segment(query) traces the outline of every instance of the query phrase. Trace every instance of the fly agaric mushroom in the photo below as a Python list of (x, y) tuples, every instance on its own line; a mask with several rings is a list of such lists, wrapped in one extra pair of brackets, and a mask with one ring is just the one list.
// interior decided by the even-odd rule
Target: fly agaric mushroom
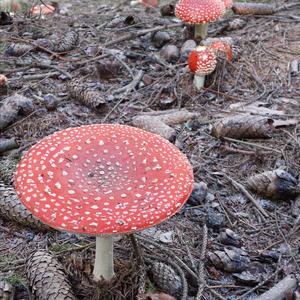
[(199, 46), (190, 52), (188, 59), (189, 69), (195, 74), (194, 79), (194, 84), (197, 90), (199, 90), (204, 86), (205, 76), (213, 72), (216, 66), (217, 62), (216, 57), (213, 50), (208, 47), (203, 46)]
[(113, 276), (113, 234), (130, 233), (156, 225), (175, 214), (185, 202), (192, 191), (193, 181), (192, 169), (186, 157), (173, 145), (166, 140), (155, 134), (133, 127), (115, 124), (96, 124), (66, 129), (55, 133), (41, 140), (28, 151), (19, 163), (15, 177), (15, 185), (18, 196), (27, 208), (44, 223), (59, 230), (92, 235), (96, 236), (96, 256), (93, 274), (96, 280), (103, 278), (109, 281)]
[(226, 9), (230, 9), (232, 7), (233, 3), (233, 1), (231, 0), (222, 0), (224, 4), (225, 8)]
[(216, 40), (212, 42), (209, 47), (214, 50), (217, 56), (224, 54), (224, 58), (226, 54), (226, 58), (228, 61), (232, 61), (233, 57), (233, 54), (231, 46), (227, 43), (220, 40)]
[(179, 0), (175, 8), (175, 14), (178, 18), (187, 23), (195, 24), (195, 38), (199, 38), (203, 39), (207, 36), (208, 24), (210, 22), (212, 22), (218, 19), (224, 14), (225, 8), (223, 0)]

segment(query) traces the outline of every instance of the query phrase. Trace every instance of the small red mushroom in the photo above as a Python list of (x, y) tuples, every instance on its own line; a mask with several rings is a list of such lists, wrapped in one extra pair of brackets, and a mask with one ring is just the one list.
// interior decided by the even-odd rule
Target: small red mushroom
[(113, 234), (130, 233), (154, 226), (175, 214), (183, 205), (192, 191), (193, 181), (193, 174), (191, 166), (185, 156), (174, 145), (157, 135), (134, 127), (115, 124), (96, 124), (62, 130), (42, 139), (27, 152), (19, 163), (15, 177), (15, 186), (18, 196), (27, 208), (38, 218), (46, 224), (60, 230), (96, 236), (96, 255), (94, 271), (94, 276), (97, 280), (103, 277), (108, 280), (113, 277)]
[(232, 50), (231, 45), (225, 42), (220, 40), (216, 40), (211, 43), (209, 47), (214, 50), (217, 56), (221, 54), (219, 53), (224, 53), (224, 57), (226, 54), (226, 58), (228, 61), (232, 61), (233, 57), (233, 53)]
[(223, 0), (180, 0), (176, 5), (175, 10), (175, 14), (178, 18), (187, 23), (195, 24), (195, 38), (199, 38), (204, 39), (207, 35), (208, 23), (218, 20), (225, 12), (225, 8)]
[(8, 80), (6, 76), (2, 74), (0, 74), (0, 89), (2, 87), (6, 87), (8, 83)]
[(225, 8), (226, 9), (230, 9), (232, 7), (233, 3), (233, 1), (231, 0), (222, 0), (224, 4)]
[(213, 50), (208, 47), (202, 46), (197, 46), (194, 50), (193, 49), (189, 55), (188, 60), (189, 67), (191, 71), (191, 72), (195, 74), (194, 79), (194, 84), (197, 90), (202, 90), (200, 89), (204, 86), (205, 76), (213, 72), (216, 66), (217, 62), (215, 54)]

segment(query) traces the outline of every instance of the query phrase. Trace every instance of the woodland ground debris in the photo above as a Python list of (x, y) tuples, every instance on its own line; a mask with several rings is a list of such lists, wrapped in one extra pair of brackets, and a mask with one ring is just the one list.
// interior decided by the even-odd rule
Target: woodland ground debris
[[(8, 221), (6, 209), (0, 221), (0, 273), (1, 279), (0, 294), (4, 281), (14, 285), (8, 288), (9, 296), (15, 291), (15, 299), (30, 299), (25, 263), (32, 250), (50, 248), (68, 274), (75, 295), (80, 299), (99, 299), (114, 297), (121, 300), (132, 299), (144, 288), (144, 298), (163, 299), (148, 271), (154, 263), (161, 262), (172, 268), (180, 278), (182, 286), (182, 297), (201, 295), (207, 299), (240, 299), (254, 298), (266, 292), (278, 293), (278, 285), (287, 278), (292, 284), (286, 293), (296, 297), (294, 274), (300, 274), (299, 237), (299, 198), (273, 201), (256, 193), (251, 194), (255, 202), (250, 202), (246, 195), (248, 177), (282, 168), (299, 181), (300, 154), (299, 102), (300, 98), (299, 57), (300, 8), (299, 1), (277, 1), (276, 6), (268, 1), (262, 1), (272, 6), (270, 15), (235, 15), (230, 12), (220, 20), (210, 25), (208, 37), (233, 39), (236, 58), (231, 62), (224, 61), (206, 80), (206, 89), (196, 92), (192, 85), (192, 76), (187, 70), (183, 53), (179, 61), (168, 63), (159, 57), (160, 48), (153, 44), (152, 37), (155, 32), (166, 32), (170, 38), (166, 45), (171, 44), (181, 49), (194, 33), (189, 26), (184, 27), (174, 16), (174, 0), (160, 14), (160, 8), (131, 7), (124, 2), (107, 3), (91, 0), (59, 2), (59, 10), (45, 18), (24, 18), (21, 13), (12, 16), (2, 11), (0, 15), (0, 73), (8, 78), (8, 86), (0, 94), (0, 139), (15, 139), (22, 152), (42, 138), (56, 131), (85, 124), (108, 122), (130, 124), (136, 116), (156, 117), (153, 112), (163, 110), (161, 104), (165, 98), (173, 99), (167, 109), (186, 110), (199, 116), (171, 126), (176, 144), (188, 157), (193, 166), (196, 182), (204, 181), (208, 188), (207, 195), (185, 205), (180, 214), (158, 227), (161, 232), (172, 232), (172, 243), (164, 244), (151, 235), (138, 236), (146, 266), (143, 270), (128, 250), (132, 245), (126, 237), (116, 242), (116, 277), (110, 284), (102, 283), (96, 287), (91, 280), (95, 244), (90, 238), (71, 235), (54, 231), (43, 233), (15, 223), (18, 213)], [(273, 119), (271, 135), (249, 139), (238, 130), (239, 136), (229, 137), (222, 133), (217, 137), (211, 136), (211, 129), (221, 120), (242, 113), (250, 118)], [(100, 113), (70, 96), (67, 83), (71, 78), (75, 78), (89, 90), (97, 92), (109, 110)], [(116, 54), (121, 67), (108, 78), (97, 76), (97, 63), (114, 62)], [(224, 225), (220, 227), (208, 227), (207, 236), (203, 230), (209, 208), (224, 218)], [(12, 187), (12, 167), (8, 168), (1, 200), (16, 198)], [(69, 32), (74, 32), (70, 47), (53, 50), (53, 43), (63, 41)], [(55, 108), (49, 111), (41, 100), (48, 93), (58, 98)], [(17, 94), (29, 100), (29, 106), (12, 105)], [(224, 269), (235, 270), (239, 262), (245, 269), (240, 273), (228, 273)], [(0, 164), (13, 154), (11, 150), (0, 155)], [(203, 251), (216, 257), (216, 265), (203, 255)], [(146, 281), (139, 280), (146, 273)], [(134, 21), (129, 26), (125, 19)], [(232, 182), (240, 183), (237, 189)]]

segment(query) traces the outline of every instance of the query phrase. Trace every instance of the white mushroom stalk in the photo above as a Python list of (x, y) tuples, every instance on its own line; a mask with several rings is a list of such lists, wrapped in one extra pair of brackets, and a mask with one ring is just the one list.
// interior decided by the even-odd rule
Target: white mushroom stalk
[(208, 23), (201, 23), (199, 24), (195, 24), (195, 31), (194, 35), (195, 39), (197, 39), (201, 38), (203, 41), (206, 37), (208, 32)]
[(113, 251), (113, 237), (111, 236), (97, 236), (96, 239), (96, 252), (94, 268), (93, 272), (94, 278), (97, 282), (103, 278), (108, 281), (112, 279), (114, 275)]

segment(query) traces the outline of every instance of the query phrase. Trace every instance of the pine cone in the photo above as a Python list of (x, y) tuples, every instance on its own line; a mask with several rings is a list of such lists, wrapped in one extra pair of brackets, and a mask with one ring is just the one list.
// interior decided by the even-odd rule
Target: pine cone
[(52, 229), (41, 222), (34, 216), (31, 213), (20, 201), (16, 194), (14, 189), (6, 185), (0, 180), (0, 217), (4, 219), (8, 220), (36, 229), (43, 231), (48, 231)]
[(81, 84), (79, 80), (75, 79), (67, 83), (68, 91), (69, 89), (70, 96), (81, 102), (85, 105), (96, 110), (102, 110), (106, 107), (106, 103), (101, 94), (97, 91), (92, 90), (86, 87), (85, 85)]
[(252, 190), (265, 197), (273, 199), (281, 199), (281, 200), (293, 198), (300, 194), (300, 187), (297, 180), (292, 175), (285, 171), (280, 169), (272, 171), (267, 171), (250, 177), (247, 181), (247, 187)]
[(22, 43), (17, 44), (13, 43), (9, 45), (5, 52), (6, 55), (13, 56), (19, 56), (23, 55), (28, 52), (29, 52), (34, 49), (34, 47), (30, 45), (26, 44), (20, 44)]
[(152, 265), (152, 269), (150, 271), (154, 282), (158, 288), (164, 292), (176, 297), (179, 297), (182, 293), (182, 284), (181, 279), (177, 274), (170, 266), (165, 264), (161, 262), (156, 262)]
[(238, 139), (249, 138), (266, 138), (271, 137), (272, 132), (274, 128), (272, 124), (274, 121), (265, 117), (255, 116), (244, 114), (232, 116), (220, 120), (215, 123), (212, 130), (212, 135), (218, 138), (226, 137)]
[(76, 299), (72, 292), (70, 284), (64, 272), (63, 267), (51, 254), (45, 251), (39, 250), (39, 251), (32, 253), (29, 257), (26, 264), (26, 274), (31, 288), (33, 293), (38, 300), (74, 300)]
[(13, 158), (5, 158), (7, 159), (0, 160), (0, 180), (2, 180), (5, 184), (10, 185), (13, 183), (13, 176), (16, 169), (17, 163), (18, 165), (18, 160)]
[(66, 52), (71, 50), (75, 48), (79, 41), (79, 37), (78, 33), (74, 31), (69, 31), (71, 32), (67, 32), (57, 44), (53, 46), (52, 50), (56, 52)]
[(255, 15), (271, 15), (275, 13), (276, 11), (275, 7), (273, 5), (264, 3), (249, 3), (237, 2), (233, 4), (232, 9), (235, 14), (244, 15), (252, 14)]

